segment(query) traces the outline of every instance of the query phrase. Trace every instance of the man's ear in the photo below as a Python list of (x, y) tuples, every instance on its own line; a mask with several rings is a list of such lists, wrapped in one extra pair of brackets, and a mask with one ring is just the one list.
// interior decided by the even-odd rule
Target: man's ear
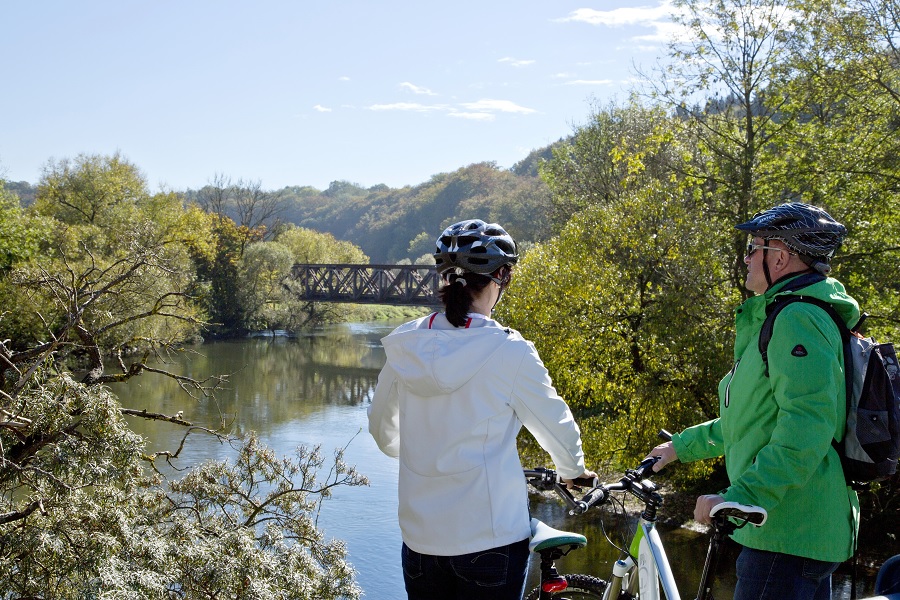
[(787, 249), (784, 251), (776, 252), (777, 256), (775, 257), (775, 261), (773, 267), (776, 272), (782, 272), (788, 269), (794, 256)]

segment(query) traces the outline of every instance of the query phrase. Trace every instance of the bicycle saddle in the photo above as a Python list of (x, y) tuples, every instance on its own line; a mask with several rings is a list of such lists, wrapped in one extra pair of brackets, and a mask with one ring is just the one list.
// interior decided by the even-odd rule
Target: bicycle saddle
[(761, 526), (767, 521), (767, 511), (761, 507), (751, 505), (747, 505), (731, 501), (727, 501), (718, 504), (713, 507), (710, 512), (711, 517), (718, 515), (735, 518), (749, 522), (754, 525)]
[(532, 537), (529, 546), (529, 550), (533, 552), (538, 552), (554, 548), (565, 546), (570, 546), (570, 549), (581, 548), (587, 545), (587, 539), (582, 535), (555, 529), (532, 517), (531, 522)]

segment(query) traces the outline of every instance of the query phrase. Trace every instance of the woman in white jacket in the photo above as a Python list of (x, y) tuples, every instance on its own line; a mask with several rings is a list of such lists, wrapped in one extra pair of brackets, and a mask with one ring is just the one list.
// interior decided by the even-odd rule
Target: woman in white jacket
[(489, 316), (508, 283), (518, 257), (515, 242), (501, 226), (470, 219), (448, 227), (436, 242), (435, 261), (445, 283), (439, 293), (446, 310), (402, 325), (382, 340), (387, 356), (369, 410), (369, 429), (383, 453), (399, 458), (399, 520), (403, 538), (402, 559), (408, 600), (520, 600), (524, 591), (530, 532), (526, 485), (516, 447), (516, 436), (523, 424), (550, 455), (564, 478), (594, 477), (585, 467), (579, 429), (566, 403), (557, 394), (535, 348), (516, 331), (504, 327)]

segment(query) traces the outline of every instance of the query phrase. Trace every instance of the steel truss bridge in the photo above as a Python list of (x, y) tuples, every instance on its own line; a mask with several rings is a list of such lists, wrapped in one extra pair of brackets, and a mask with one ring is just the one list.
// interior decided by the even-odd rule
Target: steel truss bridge
[(381, 265), (359, 264), (297, 264), (292, 268), (291, 281), (286, 284), (299, 298), (310, 301), (397, 305), (436, 306), (440, 304), (437, 293), (440, 281), (434, 265)]

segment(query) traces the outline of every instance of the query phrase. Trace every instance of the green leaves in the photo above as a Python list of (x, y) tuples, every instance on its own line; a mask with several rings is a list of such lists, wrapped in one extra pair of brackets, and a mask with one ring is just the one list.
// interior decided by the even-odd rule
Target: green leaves
[(52, 222), (48, 219), (30, 215), (20, 207), (18, 198), (4, 188), (0, 179), (0, 276), (17, 264), (26, 262), (36, 257), (39, 253), (42, 246), (50, 242), (52, 231)]
[[(730, 356), (721, 336), (710, 334), (714, 327), (724, 329), (730, 316), (720, 308), (727, 302), (718, 283), (723, 279), (721, 263), (716, 258), (717, 224), (699, 219), (691, 199), (657, 184), (623, 195), (618, 201), (589, 207), (569, 221), (558, 237), (526, 254), (499, 309), (500, 316), (534, 342), (561, 393), (581, 415), (596, 417), (588, 434), (592, 447), (589, 455), (605, 457), (613, 454), (630, 459), (646, 449), (641, 440), (651, 440), (659, 427), (669, 427), (715, 412), (715, 384)], [(610, 434), (610, 427), (627, 427), (630, 444)]]
[(47, 162), (34, 206), (40, 214), (52, 216), (62, 222), (73, 225), (86, 224), (100, 224), (111, 225), (110, 220), (127, 216), (128, 207), (133, 206), (148, 193), (144, 178), (137, 168), (118, 154), (110, 156), (80, 154), (73, 160), (66, 159)]

